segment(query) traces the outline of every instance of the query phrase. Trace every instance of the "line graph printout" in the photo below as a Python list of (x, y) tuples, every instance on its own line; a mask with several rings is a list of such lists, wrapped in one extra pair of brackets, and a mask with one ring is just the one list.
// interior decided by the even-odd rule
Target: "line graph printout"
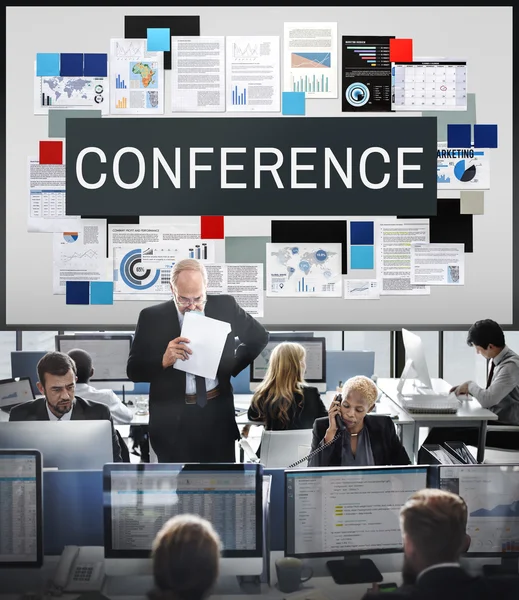
[(27, 231), (32, 232), (60, 232), (66, 229), (74, 229), (79, 221), (80, 217), (65, 214), (66, 206), (66, 196), (65, 187), (66, 169), (65, 164), (55, 165), (39, 164), (39, 157), (28, 157), (29, 205)]
[(337, 80), (338, 74), (337, 23), (306, 23), (286, 22), (284, 26), (284, 76), (283, 91), (305, 92), (306, 98), (337, 98), (338, 90)]
[(281, 111), (280, 90), (280, 41), (279, 36), (226, 36), (226, 110), (233, 112), (277, 112)]
[(440, 467), (440, 487), (458, 494), (467, 502), (468, 514), (467, 532), (471, 537), (470, 553), (494, 553), (519, 552), (519, 466), (515, 465), (500, 466), (496, 465), (481, 466), (475, 467)]
[(297, 555), (395, 549), (395, 551), (402, 547), (399, 513), (401, 507), (412, 493), (426, 487), (426, 469), (421, 467), (406, 469), (361, 469), (333, 471), (287, 472), (287, 552)]
[(112, 281), (113, 274), (106, 256), (106, 219), (81, 219), (76, 229), (54, 233), (53, 244), (53, 294), (57, 295), (66, 294), (66, 281)]
[(223, 36), (200, 36), (192, 38), (184, 38), (172, 36), (171, 41), (172, 67), (171, 72), (171, 112), (210, 112), (225, 111), (225, 41)]
[(380, 282), (375, 279), (367, 279), (363, 280), (359, 279), (344, 279), (344, 299), (380, 299)]
[(110, 97), (110, 114), (164, 114), (164, 78), (163, 51), (150, 52), (146, 50), (146, 39), (136, 39), (112, 38), (110, 42), (110, 79), (112, 90)]

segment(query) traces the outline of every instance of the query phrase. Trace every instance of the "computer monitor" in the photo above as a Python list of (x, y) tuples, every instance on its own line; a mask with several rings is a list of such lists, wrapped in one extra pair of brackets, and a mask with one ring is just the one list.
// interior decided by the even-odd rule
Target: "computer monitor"
[(472, 539), (467, 555), (471, 557), (501, 557), (501, 565), (487, 565), (484, 569), (487, 574), (510, 572), (518, 573), (519, 545), (519, 465), (503, 464), (472, 464), (468, 465), (437, 465), (438, 474), (438, 487), (458, 494), (465, 500), (468, 510), (467, 532)]
[(373, 467), (346, 467), (285, 470), (285, 555), (302, 558), (343, 556), (342, 560), (327, 561), (327, 566), (336, 583), (369, 583), (383, 580), (381, 573), (370, 559), (360, 559), (363, 554), (395, 553), (403, 551), (399, 517), (399, 510), (412, 493), (428, 486), (428, 466), (377, 466)]
[(397, 388), (399, 393), (403, 393), (403, 389), (406, 381), (414, 370), (416, 378), (426, 390), (433, 390), (432, 384), (428, 369), (422, 342), (421, 338), (417, 335), (405, 329), (402, 329), (402, 334), (405, 350), (406, 362)]
[(13, 378), (30, 377), (31, 385), (34, 397), (37, 397), (40, 393), (36, 384), (39, 379), (37, 371), (37, 365), (39, 361), (46, 353), (45, 351), (13, 351), (11, 354), (11, 374)]
[[(223, 545), (220, 575), (260, 575), (263, 570), (263, 523), (262, 498), (263, 470), (260, 464), (216, 464), (118, 463), (105, 465), (103, 469), (104, 524), (105, 555), (106, 559), (122, 559), (126, 562), (133, 558), (132, 573), (148, 574), (152, 569), (150, 553), (155, 536), (168, 519), (179, 514), (194, 513), (210, 521), (220, 536)], [(107, 569), (115, 568), (107, 563)]]
[(0, 380), (0, 409), (9, 412), (12, 407), (17, 405), (34, 399), (34, 395), (32, 390), (30, 378), (28, 377), (24, 377), (17, 379), (11, 378)]
[(250, 389), (253, 393), (266, 374), (268, 367), (270, 356), (274, 348), (282, 342), (292, 342), (300, 344), (306, 349), (306, 361), (305, 380), (310, 384), (316, 387), (320, 393), (326, 393), (326, 338), (322, 337), (292, 337), (290, 333), (273, 339), (270, 338), (266, 346), (250, 366)]
[(261, 441), (261, 455), (260, 460), (263, 465), (268, 468), (286, 468), (310, 454), (312, 439), (312, 429), (303, 429), (299, 430), (279, 431), (263, 431)]
[(133, 337), (131, 334), (100, 334), (55, 335), (56, 350), (65, 353), (73, 349), (83, 349), (91, 355), (94, 369), (94, 375), (91, 379), (92, 382), (99, 381), (128, 381), (126, 370), (128, 358)]
[(64, 422), (52, 421), (20, 421), (0, 422), (0, 447), (4, 449), (13, 449), (36, 448), (42, 452), (43, 468), (52, 468), (78, 470), (102, 469), (103, 465), (114, 460), (113, 453), (111, 424), (109, 420), (72, 420)]
[(37, 450), (13, 450), (0, 450), (0, 505), (2, 509), (0, 528), (0, 567), (41, 567), (43, 563), (43, 522), (42, 499), (42, 460), (41, 453)]

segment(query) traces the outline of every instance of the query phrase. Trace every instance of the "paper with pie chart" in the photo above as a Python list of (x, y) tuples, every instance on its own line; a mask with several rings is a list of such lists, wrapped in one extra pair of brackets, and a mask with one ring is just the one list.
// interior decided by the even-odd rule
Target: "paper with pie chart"
[(342, 297), (342, 245), (338, 243), (301, 243), (270, 243), (266, 245), (267, 267), (267, 280), (266, 291), (268, 297)]
[(490, 168), (489, 151), (485, 149), (463, 148), (449, 148), (439, 145), (438, 147), (437, 170), (437, 185), (438, 189), (462, 190), (485, 190), (490, 188)]
[(187, 258), (197, 258), (203, 263), (214, 263), (215, 249), (213, 241), (209, 240), (205, 241), (199, 255), (195, 256), (197, 244), (200, 249), (200, 240), (182, 239), (159, 244), (151, 243), (137, 245), (125, 244), (113, 247), (114, 289), (114, 299), (120, 300), (165, 299), (172, 295), (169, 284), (172, 266), (180, 260)]

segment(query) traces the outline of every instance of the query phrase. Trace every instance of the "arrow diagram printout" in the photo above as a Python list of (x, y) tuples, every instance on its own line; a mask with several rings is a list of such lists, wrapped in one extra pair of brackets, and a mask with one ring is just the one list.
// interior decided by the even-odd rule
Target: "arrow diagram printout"
[(337, 23), (330, 23), (292, 22), (284, 24), (284, 91), (305, 92), (305, 98), (338, 98), (338, 82)]
[(270, 243), (266, 245), (267, 263), (267, 283), (266, 288), (267, 296), (274, 297), (342, 297), (342, 248), (340, 243), (301, 244)]
[(106, 258), (106, 219), (81, 219), (80, 226), (74, 231), (65, 231), (61, 233), (54, 233), (53, 244), (53, 294), (58, 295), (66, 293), (66, 281), (112, 281), (112, 272), (109, 262)]

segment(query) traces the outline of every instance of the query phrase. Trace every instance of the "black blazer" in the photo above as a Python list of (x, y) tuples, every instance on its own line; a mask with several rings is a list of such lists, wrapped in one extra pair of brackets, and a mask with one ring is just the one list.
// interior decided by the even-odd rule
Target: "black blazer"
[(265, 425), (265, 430), (286, 430), (311, 429), (316, 419), (327, 415), (327, 411), (316, 387), (309, 386), (305, 386), (303, 390), (303, 396), (295, 394), (293, 404), (288, 410), (289, 423), (286, 425), (278, 420), (272, 415), (271, 411), (267, 413), (265, 422), (261, 419), (258, 411), (251, 405), (248, 411), (248, 419), (251, 421), (258, 421)]
[(519, 596), (519, 576), (515, 575), (498, 576), (488, 578), (471, 576), (460, 567), (447, 567), (435, 568), (423, 574), (414, 585), (404, 585), (394, 592), (386, 592), (382, 594), (375, 592), (369, 592), (363, 596), (363, 600), (382, 600), (387, 597), (396, 600), (457, 600), (461, 599), (480, 600), (516, 600)]
[[(72, 409), (71, 420), (110, 420), (112, 431), (112, 441), (114, 462), (122, 462), (121, 451), (111, 415), (110, 410), (106, 405), (91, 401), (85, 400), (75, 395), (75, 401)], [(9, 416), (9, 421), (49, 421), (45, 398), (43, 397), (15, 406), (11, 410)]]
[[(387, 416), (376, 416), (367, 414), (364, 419), (364, 425), (368, 431), (375, 465), (406, 465), (412, 464), (406, 452), (396, 433), (394, 424), (391, 418)], [(342, 439), (340, 436), (334, 444), (309, 460), (309, 466), (341, 466), (342, 458)], [(329, 417), (324, 417), (316, 420), (313, 427), (312, 452), (317, 449), (321, 441), (325, 436), (329, 423)]]
[[(150, 382), (149, 403), (149, 426), (150, 440), (160, 462), (235, 462), (235, 440), (239, 438), (239, 431), (236, 424), (231, 376), (235, 376), (252, 362), (268, 343), (268, 333), (262, 325), (240, 307), (231, 295), (208, 295), (204, 314), (209, 317), (228, 322), (232, 326), (224, 347), (217, 373), (220, 395), (201, 408), (197, 405), (187, 405), (185, 401), (186, 373), (172, 367), (165, 370), (162, 366), (162, 359), (168, 343), (180, 335), (181, 330), (175, 303), (171, 300), (143, 309), (139, 316), (127, 364), (127, 375), (132, 382)], [(235, 337), (240, 339), (240, 345), (235, 349)]]

